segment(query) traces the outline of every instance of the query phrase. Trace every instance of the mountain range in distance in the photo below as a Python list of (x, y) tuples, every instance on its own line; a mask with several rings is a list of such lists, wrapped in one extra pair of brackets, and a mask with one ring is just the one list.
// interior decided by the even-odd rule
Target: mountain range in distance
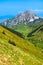
[[(23, 23), (23, 24), (27, 25), (31, 25), (35, 24), (43, 20), (43, 18), (41, 18), (33, 13), (31, 12), (33, 11), (26, 11), (12, 18), (10, 18), (3, 21), (5, 22), (2, 22), (2, 25), (9, 27), (15, 26), (15, 25)], [(34, 22), (37, 20), (38, 22)]]
[[(22, 21), (32, 22), (33, 21), (37, 19), (39, 19), (39, 17), (31, 12), (32, 11), (25, 11), (25, 12), (18, 15), (13, 18), (7, 20), (7, 18), (3, 24), (6, 26), (7, 25), (7, 21), (9, 21), (9, 25), (15, 25), (21, 22)], [(24, 22), (25, 24), (27, 23), (25, 22)]]

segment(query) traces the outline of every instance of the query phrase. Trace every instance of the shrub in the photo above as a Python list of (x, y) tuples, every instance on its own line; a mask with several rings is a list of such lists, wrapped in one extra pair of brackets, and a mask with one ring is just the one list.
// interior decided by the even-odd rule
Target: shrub
[(5, 31), (1, 32), (4, 34), (5, 34)]
[(13, 45), (16, 46), (16, 45), (13, 41), (9, 40), (8, 42)]

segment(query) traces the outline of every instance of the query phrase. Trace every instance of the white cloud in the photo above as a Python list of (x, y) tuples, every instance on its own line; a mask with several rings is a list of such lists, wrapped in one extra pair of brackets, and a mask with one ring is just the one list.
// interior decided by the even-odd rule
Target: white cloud
[(43, 12), (43, 10), (40, 10), (36, 9), (31, 11), (38, 12)]

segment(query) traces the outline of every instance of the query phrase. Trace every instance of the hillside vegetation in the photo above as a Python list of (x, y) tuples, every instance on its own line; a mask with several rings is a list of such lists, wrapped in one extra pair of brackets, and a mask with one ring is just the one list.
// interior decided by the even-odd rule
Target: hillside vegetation
[(35, 29), (30, 33), (28, 34), (28, 38), (34, 45), (39, 47), (39, 48), (43, 49), (43, 24), (41, 25), (36, 27), (36, 29)]
[(28, 24), (21, 23), (14, 26), (12, 26), (12, 29), (20, 33), (21, 33), (22, 37), (25, 37), (23, 38), (27, 39), (36, 46), (42, 49), (43, 49), (43, 22), (41, 22), (37, 20), (35, 20), (35, 21)]
[(43, 50), (39, 49), (38, 47), (34, 47), (34, 45), (27, 40), (24, 39), (19, 36), (15, 33), (13, 33), (5, 28), (1, 26), (0, 27), (0, 65), (43, 65)]
[(12, 29), (18, 31), (16, 32), (20, 32), (25, 38), (28, 34), (29, 33), (32, 31), (32, 27), (28, 26), (27, 24), (21, 23), (19, 24), (18, 24), (14, 26), (12, 26)]

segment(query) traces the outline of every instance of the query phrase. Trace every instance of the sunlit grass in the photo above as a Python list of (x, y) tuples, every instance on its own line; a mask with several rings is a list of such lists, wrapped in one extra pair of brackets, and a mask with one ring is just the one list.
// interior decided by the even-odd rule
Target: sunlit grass
[[(42, 50), (36, 47), (34, 47), (34, 45), (27, 40), (21, 38), (15, 34), (0, 26), (0, 63), (1, 65), (42, 65), (43, 64), (43, 53), (42, 53)], [(14, 43), (15, 45), (14, 45), (9, 42), (9, 40)], [(3, 31), (4, 31), (4, 34), (3, 34)], [(16, 45), (16, 46), (15, 46)]]

